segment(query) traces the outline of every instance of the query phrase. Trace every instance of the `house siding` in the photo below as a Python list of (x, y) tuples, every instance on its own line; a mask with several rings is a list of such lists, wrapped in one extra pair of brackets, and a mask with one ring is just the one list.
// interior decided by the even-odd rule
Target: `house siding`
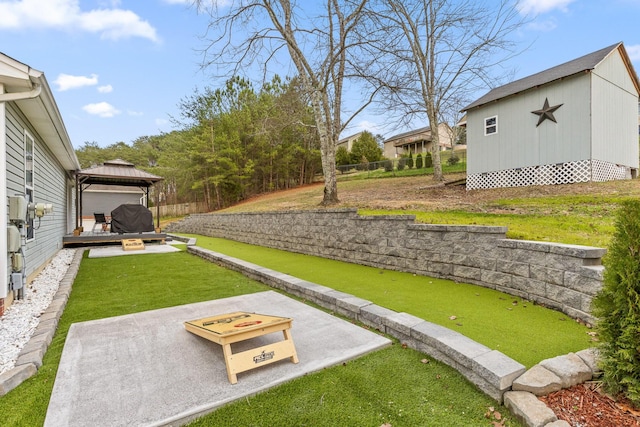
[[(472, 174), (587, 159), (590, 155), (589, 146), (590, 138), (589, 115), (589, 75), (579, 75), (543, 87), (531, 89), (517, 95), (468, 111), (467, 126), (468, 173)], [(557, 123), (547, 120), (536, 127), (539, 117), (531, 112), (542, 108), (546, 98), (550, 105), (564, 104), (554, 113)], [(498, 116), (498, 133), (484, 136), (484, 118)]]
[(637, 118), (638, 114), (638, 94), (629, 73), (622, 60), (620, 53), (616, 50), (609, 56), (594, 70), (592, 80), (592, 112), (593, 116), (592, 127), (593, 138), (592, 143), (593, 150), (592, 157), (596, 159), (637, 169), (639, 161)]
[(25, 250), (25, 260), (27, 277), (35, 272), (52, 257), (62, 246), (62, 238), (67, 230), (68, 224), (67, 218), (73, 213), (68, 211), (68, 199), (67, 192), (69, 181), (64, 169), (28, 122), (20, 110), (12, 103), (8, 103), (7, 118), (7, 195), (25, 194), (24, 162), (24, 133), (26, 129), (33, 138), (35, 143), (34, 182), (34, 198), (35, 202), (49, 203), (53, 204), (53, 213), (45, 215), (40, 221), (34, 220), (34, 239), (28, 241)]

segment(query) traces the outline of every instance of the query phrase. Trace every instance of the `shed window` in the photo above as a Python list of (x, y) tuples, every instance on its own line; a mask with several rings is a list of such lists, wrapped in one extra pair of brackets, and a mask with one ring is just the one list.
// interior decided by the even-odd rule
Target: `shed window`
[(484, 121), (484, 134), (485, 136), (497, 133), (498, 129), (497, 116), (492, 116), (494, 117), (485, 118)]

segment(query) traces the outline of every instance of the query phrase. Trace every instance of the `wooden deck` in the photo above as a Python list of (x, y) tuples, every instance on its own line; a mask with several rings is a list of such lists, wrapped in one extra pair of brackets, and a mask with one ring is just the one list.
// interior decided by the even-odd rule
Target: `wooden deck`
[(146, 233), (125, 233), (121, 234), (115, 233), (98, 231), (94, 232), (88, 231), (76, 236), (72, 234), (65, 235), (63, 238), (63, 247), (78, 246), (85, 246), (103, 244), (121, 244), (122, 240), (127, 239), (141, 239), (146, 242), (155, 242), (164, 243), (167, 237), (167, 233), (144, 232)]

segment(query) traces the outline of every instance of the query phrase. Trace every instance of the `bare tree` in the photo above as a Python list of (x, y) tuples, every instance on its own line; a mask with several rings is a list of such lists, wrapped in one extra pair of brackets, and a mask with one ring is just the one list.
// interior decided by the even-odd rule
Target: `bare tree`
[(498, 0), (489, 4), (476, 0), (373, 0), (370, 4), (368, 16), (373, 20), (371, 24), (393, 41), (377, 47), (387, 55), (385, 62), (390, 65), (377, 80), (383, 83), (385, 107), (402, 115), (407, 123), (418, 117), (427, 118), (432, 136), (432, 155), (435, 181), (444, 181), (440, 156), (439, 125), (445, 117), (454, 117), (463, 105), (477, 89), (495, 86), (497, 79), (490, 74), (514, 52), (514, 44), (507, 37), (522, 25), (512, 0)]
[(322, 205), (332, 205), (338, 203), (335, 157), (336, 145), (342, 131), (371, 101), (373, 93), (366, 95), (361, 106), (356, 107), (348, 119), (343, 121), (341, 115), (343, 108), (343, 92), (346, 81), (357, 76), (353, 70), (353, 59), (359, 55), (355, 51), (368, 41), (356, 37), (355, 30), (361, 22), (363, 9), (368, 0), (325, 0), (323, 7), (312, 1), (301, 0), (302, 4), (297, 4), (296, 0), (232, 0), (228, 6), (217, 6), (217, 1), (194, 0), (194, 4), (202, 11), (208, 12), (210, 16), (209, 30), (205, 38), (208, 43), (205, 53), (205, 67), (232, 67), (232, 74), (238, 74), (239, 70), (259, 64), (265, 76), (269, 73), (268, 64), (276, 65), (281, 73), (283, 65), (278, 63), (285, 52), (293, 64), (304, 89), (308, 93), (321, 146), (321, 153), (325, 187)]

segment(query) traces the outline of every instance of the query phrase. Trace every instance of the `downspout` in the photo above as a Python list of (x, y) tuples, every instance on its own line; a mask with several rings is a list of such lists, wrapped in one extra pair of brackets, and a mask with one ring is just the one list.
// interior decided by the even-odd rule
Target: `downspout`
[[(7, 198), (7, 193), (6, 152), (7, 146), (6, 139), (6, 106), (5, 102), (0, 102), (0, 218), (4, 218), (5, 223), (8, 223)], [(9, 282), (8, 277), (9, 273), (8, 268), (7, 232), (3, 230), (0, 234), (0, 251), (3, 253), (0, 256), (0, 270), (1, 274), (0, 281), (0, 298), (5, 299), (8, 293), (8, 288)], [(4, 93), (4, 85), (0, 83), (0, 97), (7, 96)], [(4, 305), (0, 311), (4, 310)]]
[[(6, 169), (7, 159), (6, 154), (7, 150), (6, 105), (7, 102), (34, 98), (40, 95), (42, 88), (40, 84), (35, 84), (32, 90), (25, 92), (5, 93), (4, 85), (0, 83), (0, 218), (4, 218), (7, 223), (8, 216), (7, 205), (8, 201), (7, 186), (7, 176)], [(9, 267), (7, 245), (7, 230), (0, 232), (0, 251), (2, 251), (2, 255), (0, 255), (0, 298), (6, 298), (8, 293), (9, 281)]]

